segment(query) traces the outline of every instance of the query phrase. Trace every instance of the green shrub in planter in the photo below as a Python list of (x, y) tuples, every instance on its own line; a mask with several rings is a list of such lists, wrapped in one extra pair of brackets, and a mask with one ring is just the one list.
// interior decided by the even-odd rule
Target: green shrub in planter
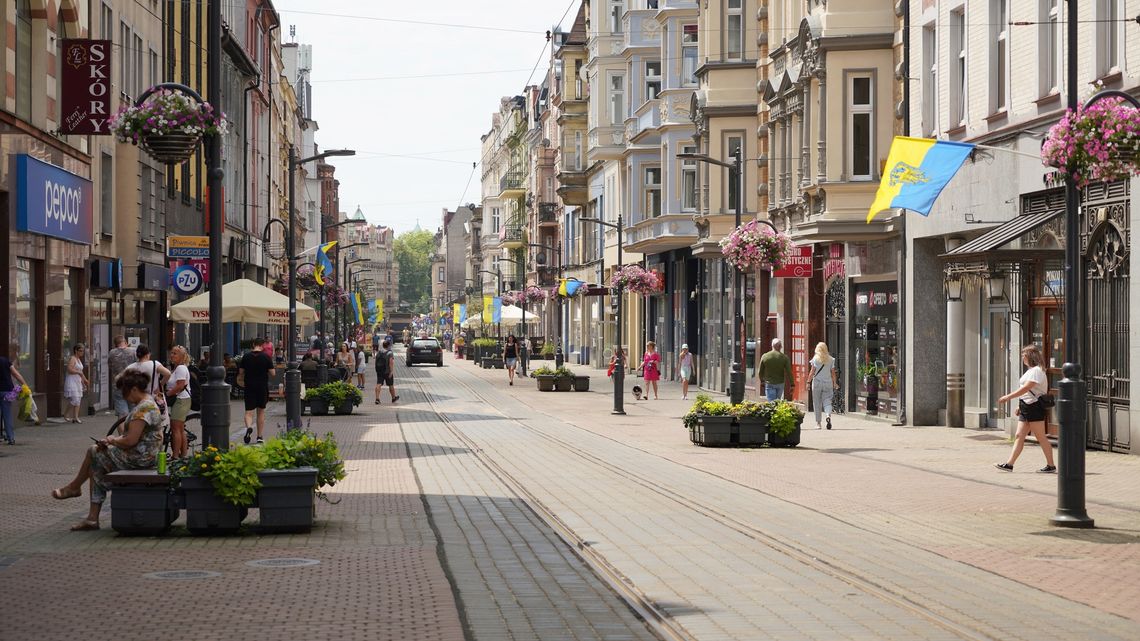
[(532, 376), (556, 376), (557, 373), (554, 369), (547, 366), (544, 366), (539, 368), (532, 371)]
[(779, 400), (764, 404), (763, 413), (767, 415), (769, 432), (777, 437), (785, 437), (791, 435), (802, 422), (804, 415), (794, 404), (783, 400)]
[(311, 400), (315, 398), (325, 401), (328, 407), (337, 408), (349, 403), (353, 406), (359, 406), (364, 397), (358, 388), (343, 381), (334, 381), (306, 390), (305, 400)]
[(211, 445), (182, 461), (174, 470), (173, 479), (178, 482), (189, 477), (201, 477), (209, 480), (216, 495), (227, 503), (242, 507), (254, 504), (261, 483), (257, 475), (259, 471), (266, 468), (268, 461), (266, 453), (260, 447), (241, 446), (235, 447), (223, 452)]
[(760, 403), (749, 401), (744, 401), (731, 407), (729, 413), (736, 417), (738, 440), (739, 445), (762, 445), (766, 439), (768, 420), (765, 410), (766, 402)]

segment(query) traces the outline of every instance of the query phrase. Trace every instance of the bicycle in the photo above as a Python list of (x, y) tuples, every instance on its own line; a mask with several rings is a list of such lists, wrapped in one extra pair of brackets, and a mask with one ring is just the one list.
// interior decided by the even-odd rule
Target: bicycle
[[(198, 436), (188, 428), (190, 421), (201, 419), (201, 412), (193, 412), (187, 415), (184, 427), (187, 439), (187, 455), (193, 454), (195, 446)], [(171, 424), (168, 416), (164, 415), (163, 419), (162, 446), (162, 451), (167, 454), (168, 460), (173, 460), (171, 447), (172, 439)], [(110, 436), (117, 432), (127, 417), (121, 417), (115, 421), (105, 435)]]

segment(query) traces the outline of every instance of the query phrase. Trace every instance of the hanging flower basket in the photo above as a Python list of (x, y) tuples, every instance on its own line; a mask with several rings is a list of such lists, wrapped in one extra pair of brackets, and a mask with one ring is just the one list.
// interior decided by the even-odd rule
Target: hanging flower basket
[(784, 234), (776, 232), (764, 224), (754, 220), (743, 224), (719, 242), (722, 253), (728, 262), (737, 269), (743, 271), (752, 271), (756, 269), (775, 270), (782, 268), (790, 258), (792, 247), (790, 239)]
[(652, 295), (662, 290), (662, 283), (657, 273), (645, 269), (638, 265), (627, 265), (622, 267), (611, 276), (610, 283), (611, 287), (642, 295)]
[(542, 302), (547, 299), (547, 291), (541, 288), (534, 286), (529, 286), (521, 291), (512, 291), (504, 293), (500, 296), (501, 300), (504, 304), (510, 305), (529, 304)]
[(517, 292), (504, 292), (500, 297), (502, 303), (506, 305), (515, 305), (517, 302)]
[(1042, 145), (1041, 157), (1044, 164), (1058, 169), (1060, 173), (1073, 178), (1077, 186), (1082, 188), (1092, 183), (1124, 179), (1140, 172), (1138, 153), (1140, 149), (1140, 111), (1118, 98), (1108, 98), (1097, 102), (1086, 108), (1082, 105), (1075, 110), (1069, 110), (1058, 123), (1051, 127)]
[(210, 103), (201, 103), (178, 91), (164, 89), (155, 92), (139, 105), (127, 104), (112, 119), (109, 129), (119, 142), (141, 145), (155, 160), (167, 164), (176, 164), (189, 160), (204, 135), (225, 135), (228, 130), (228, 123), (224, 113), (217, 114)]

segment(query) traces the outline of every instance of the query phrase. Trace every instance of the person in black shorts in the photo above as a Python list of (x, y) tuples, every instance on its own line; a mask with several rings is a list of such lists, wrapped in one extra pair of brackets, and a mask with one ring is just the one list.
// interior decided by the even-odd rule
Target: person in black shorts
[(253, 350), (242, 357), (238, 371), (239, 384), (244, 388), (244, 400), (245, 406), (244, 423), (246, 430), (243, 441), (248, 445), (251, 441), (253, 429), (251, 424), (256, 413), (257, 444), (263, 443), (263, 435), (265, 411), (268, 401), (269, 389), (269, 377), (276, 367), (270, 357), (262, 351), (263, 338), (254, 338)]
[(375, 358), (375, 368), (377, 376), (377, 381), (374, 392), (375, 404), (380, 404), (380, 396), (383, 385), (388, 386), (392, 402), (395, 403), (399, 398), (394, 386), (394, 354), (391, 350), (391, 341), (386, 339), (381, 344)]

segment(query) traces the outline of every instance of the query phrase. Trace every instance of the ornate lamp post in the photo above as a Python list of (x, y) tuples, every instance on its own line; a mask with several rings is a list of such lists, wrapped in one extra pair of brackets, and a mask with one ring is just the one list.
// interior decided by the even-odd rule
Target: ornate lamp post
[[(323, 283), (318, 288), (318, 297), (320, 304), (320, 312), (318, 324), (318, 332), (320, 339), (320, 354), (318, 368), (318, 384), (324, 384), (328, 382), (328, 368), (326, 360), (327, 339), (325, 325), (326, 308)], [(326, 242), (326, 230), (335, 228), (359, 222), (354, 220), (347, 220), (338, 222), (331, 225), (326, 225), (323, 213), (321, 219), (320, 237), (319, 244), (323, 246)]]
[[(619, 285), (615, 290), (614, 294), (616, 298), (616, 328), (615, 337), (616, 341), (615, 352), (617, 359), (613, 375), (614, 395), (614, 405), (611, 414), (624, 416), (623, 393), (626, 357), (623, 346), (622, 339), (623, 311), (623, 288)], [(596, 218), (578, 218), (583, 222), (592, 222), (608, 228), (617, 229), (617, 265), (620, 270), (622, 264), (623, 236), (624, 229), (622, 216), (618, 215), (616, 224)]]

